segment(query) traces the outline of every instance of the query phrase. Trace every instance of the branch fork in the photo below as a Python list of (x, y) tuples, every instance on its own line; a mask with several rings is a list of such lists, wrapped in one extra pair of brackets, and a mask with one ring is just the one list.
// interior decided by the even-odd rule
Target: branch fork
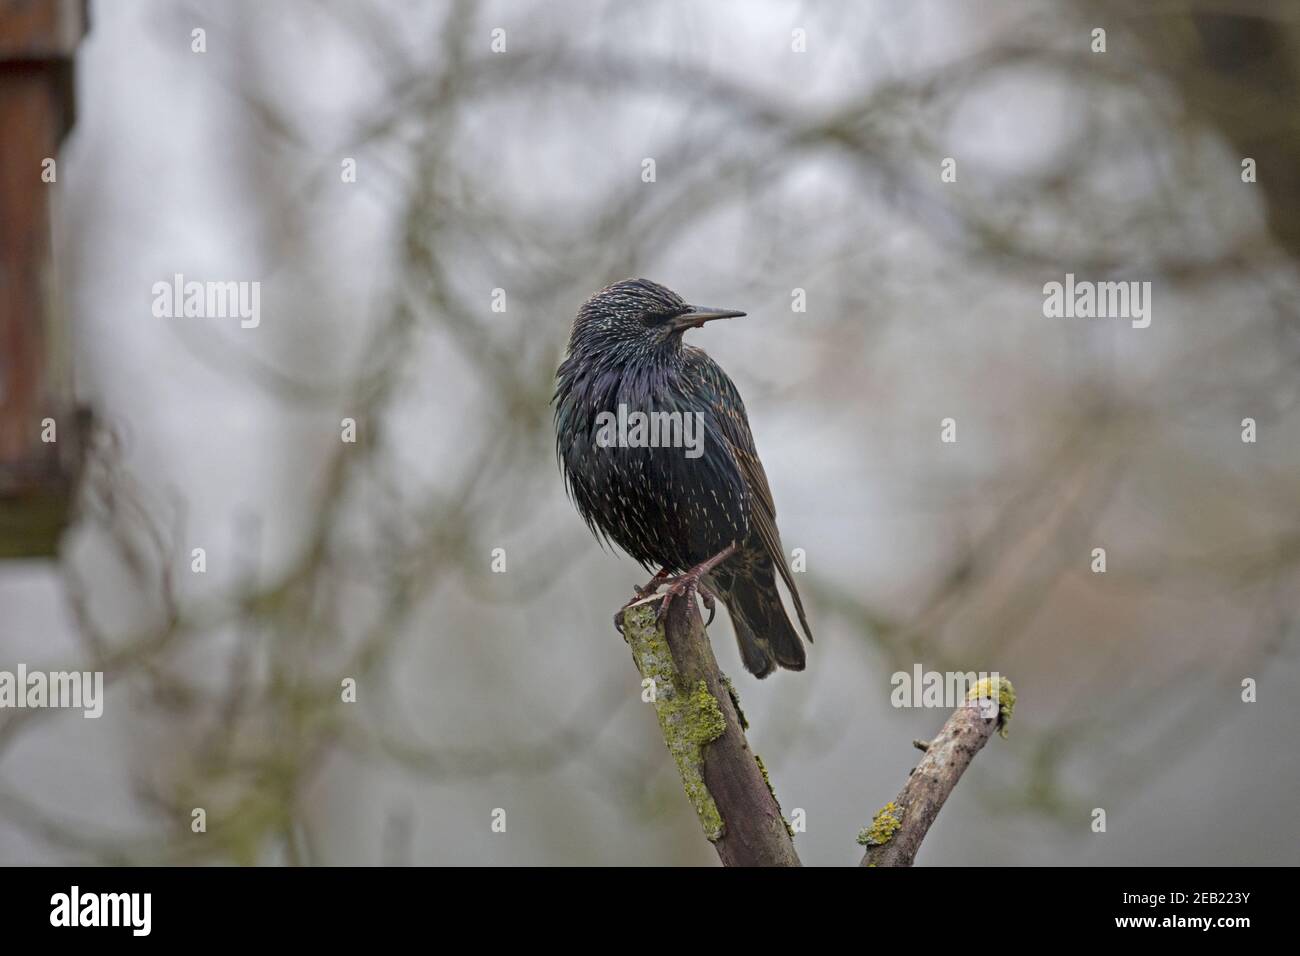
[[(726, 866), (801, 866), (789, 829), (760, 759), (750, 750), (744, 733), (748, 726), (731, 682), (719, 669), (695, 601), (673, 601), (664, 616), (655, 607), (664, 597), (655, 593), (623, 608), (623, 634), (643, 679), (651, 681), (656, 715), (667, 747), (706, 836)], [(861, 866), (911, 866), (923, 839), (963, 773), (996, 730), (1004, 736), (1016, 701), (1013, 687), (1004, 677), (979, 682), (932, 740), (912, 743), (925, 752), (898, 795), (881, 809), (857, 839), (867, 848)]]

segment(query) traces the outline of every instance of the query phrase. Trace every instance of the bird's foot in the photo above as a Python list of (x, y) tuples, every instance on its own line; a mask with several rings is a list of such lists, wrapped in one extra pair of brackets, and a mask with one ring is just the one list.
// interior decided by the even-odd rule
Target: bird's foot
[(666, 568), (662, 568), (643, 586), (633, 585), (634, 597), (621, 607), (614, 617), (615, 626), (619, 633), (623, 633), (623, 624), (625, 613), (628, 609), (654, 594), (662, 583), (671, 577), (671, 572)]
[(702, 599), (705, 608), (709, 613), (705, 626), (709, 626), (715, 617), (717, 597), (713, 591), (696, 578), (692, 578), (687, 574), (666, 578), (664, 582), (671, 584), (670, 589), (660, 596), (654, 593), (655, 589), (648, 589), (628, 602), (617, 611), (613, 619), (617, 631), (623, 635), (625, 612), (631, 608), (658, 598), (662, 603), (656, 614), (656, 621), (662, 621), (673, 598), (685, 594), (692, 598), (697, 592)]
[[(663, 582), (671, 577), (670, 571), (666, 568), (662, 568), (643, 586), (632, 586), (637, 598), (644, 598), (656, 592)], [(635, 599), (629, 603), (635, 603)]]
[[(625, 613), (631, 607), (648, 602), (658, 597), (662, 601), (655, 620), (663, 621), (673, 600), (684, 595), (689, 599), (699, 594), (709, 615), (705, 627), (711, 624), (716, 614), (717, 595), (701, 579), (736, 552), (737, 546), (733, 541), (727, 548), (683, 574), (673, 575), (665, 568), (656, 573), (644, 587), (634, 586), (635, 597), (625, 604), (614, 616), (614, 624), (619, 633), (623, 634)], [(661, 596), (656, 595), (657, 590), (665, 584), (670, 586)]]
[(669, 587), (662, 595), (659, 609), (656, 613), (656, 621), (663, 621), (666, 617), (672, 601), (679, 597), (684, 597), (689, 601), (699, 594), (708, 613), (708, 618), (705, 623), (706, 628), (711, 624), (716, 614), (717, 595), (695, 575), (691, 571), (667, 580)]
[(716, 605), (717, 597), (709, 587), (703, 583), (702, 578), (732, 555), (737, 548), (733, 542), (727, 548), (683, 574), (664, 578), (662, 582), (670, 585), (664, 593), (656, 618), (657, 622), (664, 620), (674, 599), (684, 596), (690, 602), (697, 593), (702, 597), (705, 609), (710, 613), (704, 626), (711, 624), (716, 613)]

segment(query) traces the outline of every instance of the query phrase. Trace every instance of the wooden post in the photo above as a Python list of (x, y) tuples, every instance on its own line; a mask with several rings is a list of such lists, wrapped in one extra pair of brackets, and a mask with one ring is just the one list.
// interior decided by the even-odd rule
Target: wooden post
[(72, 64), (74, 51), (87, 26), (83, 0), (0, 0), (0, 127), (5, 142), (0, 152), (0, 558), (52, 556), (68, 519), (81, 453), (87, 415), (76, 408), (72, 388), (70, 338), (52, 296), (50, 196), (57, 183), (45, 182), (41, 176), (73, 122)]

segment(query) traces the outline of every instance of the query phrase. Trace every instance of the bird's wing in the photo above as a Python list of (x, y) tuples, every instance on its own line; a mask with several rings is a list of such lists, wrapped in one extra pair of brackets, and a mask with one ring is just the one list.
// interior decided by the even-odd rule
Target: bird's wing
[(764, 469), (755, 447), (743, 402), (736, 387), (727, 374), (701, 350), (688, 348), (688, 361), (698, 376), (705, 397), (751, 495), (751, 522), (791, 594), (801, 625), (809, 641), (813, 640), (799, 593), (784, 554), (777, 527), (774, 501)]

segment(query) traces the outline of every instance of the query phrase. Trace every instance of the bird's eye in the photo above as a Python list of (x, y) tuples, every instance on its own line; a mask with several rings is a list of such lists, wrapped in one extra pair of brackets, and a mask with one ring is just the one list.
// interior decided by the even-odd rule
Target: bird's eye
[(686, 313), (689, 309), (685, 307), (680, 308), (660, 310), (656, 311), (643, 313), (641, 319), (642, 323), (647, 327), (654, 327), (662, 325), (677, 317)]

